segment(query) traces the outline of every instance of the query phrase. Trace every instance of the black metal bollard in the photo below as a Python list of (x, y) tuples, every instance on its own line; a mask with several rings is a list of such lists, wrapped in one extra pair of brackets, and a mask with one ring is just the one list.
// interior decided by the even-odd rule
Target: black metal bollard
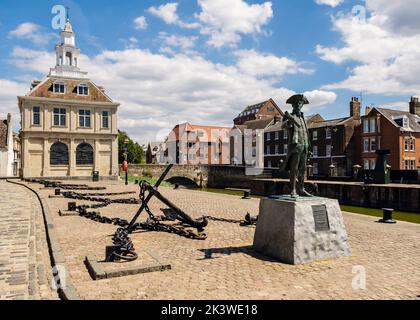
[(58, 187), (56, 190), (55, 188), (55, 195), (57, 196), (61, 195), (61, 191)]
[(380, 223), (395, 224), (396, 222), (397, 221), (393, 220), (393, 215), (394, 209), (387, 208), (383, 208), (383, 219), (380, 219), (379, 221)]
[(76, 202), (68, 202), (68, 211), (74, 212), (75, 210), (76, 212)]
[(251, 199), (250, 195), (250, 191), (245, 190), (244, 193), (243, 197), (241, 198), (244, 199)]

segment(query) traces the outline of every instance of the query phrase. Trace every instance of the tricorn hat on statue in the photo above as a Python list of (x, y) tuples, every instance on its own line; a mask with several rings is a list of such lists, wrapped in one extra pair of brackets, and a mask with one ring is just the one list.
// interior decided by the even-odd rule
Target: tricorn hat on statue
[(291, 105), (298, 103), (299, 101), (303, 101), (305, 105), (306, 104), (309, 104), (309, 102), (307, 98), (302, 94), (296, 94), (289, 98), (286, 103), (289, 104), (293, 104)]

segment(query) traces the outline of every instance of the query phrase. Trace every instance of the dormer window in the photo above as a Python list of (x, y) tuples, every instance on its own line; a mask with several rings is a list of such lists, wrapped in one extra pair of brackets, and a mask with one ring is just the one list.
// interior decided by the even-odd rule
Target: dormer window
[(89, 88), (87, 84), (79, 84), (77, 88), (78, 95), (82, 95), (85, 96), (89, 95)]
[(403, 117), (394, 118), (395, 123), (401, 127), (405, 128), (409, 128), (409, 119), (405, 116), (401, 116)]
[(53, 92), (56, 93), (64, 94), (65, 92), (65, 86), (64, 82), (56, 81), (58, 82), (54, 82), (53, 87)]

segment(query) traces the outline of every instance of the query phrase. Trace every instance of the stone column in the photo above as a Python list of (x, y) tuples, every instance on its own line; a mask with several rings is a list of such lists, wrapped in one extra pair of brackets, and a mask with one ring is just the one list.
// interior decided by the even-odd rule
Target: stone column
[(50, 173), (49, 171), (50, 163), (49, 154), (50, 144), (48, 140), (48, 138), (44, 138), (43, 149), (43, 165), (42, 176), (44, 177), (48, 177)]
[(70, 139), (69, 150), (69, 176), (73, 177), (76, 176), (76, 149), (74, 137)]
[(29, 175), (29, 166), (28, 162), (29, 156), (28, 143), (27, 138), (24, 138), (23, 134), (22, 136), (22, 152), (21, 156), (22, 172), (24, 178), (28, 177)]
[(99, 151), (100, 141), (97, 139), (95, 139), (94, 146), (94, 171), (99, 171)]
[(118, 175), (119, 171), (118, 154), (118, 141), (117, 137), (114, 137), (112, 140), (111, 153), (111, 170), (110, 174), (113, 175)]

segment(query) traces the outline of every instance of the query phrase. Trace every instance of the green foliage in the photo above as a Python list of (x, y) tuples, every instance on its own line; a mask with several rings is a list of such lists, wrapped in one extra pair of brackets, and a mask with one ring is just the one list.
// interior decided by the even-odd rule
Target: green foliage
[(127, 151), (128, 161), (129, 164), (141, 164), (145, 162), (145, 156), (143, 148), (136, 142), (135, 142), (131, 139), (130, 138), (127, 133), (120, 131), (119, 132), (118, 138), (119, 156), (119, 163), (122, 163), (125, 159), (125, 140), (128, 139)]
[(153, 175), (151, 171), (147, 169), (145, 171), (144, 169), (142, 173), (143, 177), (149, 178), (149, 179), (153, 177)]

